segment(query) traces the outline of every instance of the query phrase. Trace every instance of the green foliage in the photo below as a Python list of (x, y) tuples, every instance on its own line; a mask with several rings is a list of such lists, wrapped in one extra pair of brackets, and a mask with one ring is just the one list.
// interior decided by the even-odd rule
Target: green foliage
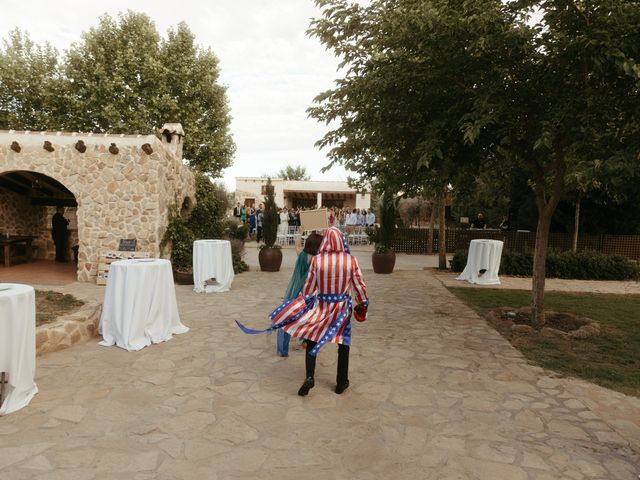
[(201, 174), (196, 174), (196, 205), (192, 210), (186, 225), (193, 234), (195, 239), (212, 239), (221, 238), (224, 232), (224, 225), (223, 220), (229, 208), (229, 204), (225, 189), (222, 185), (213, 183), (208, 176)]
[(51, 130), (56, 128), (61, 90), (63, 82), (59, 70), (58, 52), (48, 44), (41, 46), (35, 45), (24, 32), (16, 29), (9, 33), (0, 50), (0, 129)]
[(235, 218), (227, 218), (224, 223), (224, 232), (227, 237), (231, 239), (235, 239), (244, 241), (247, 237), (249, 232), (249, 227), (244, 223)]
[(277, 172), (276, 176), (284, 180), (301, 181), (305, 181), (310, 180), (310, 176), (307, 171), (306, 167), (299, 165), (296, 166), (288, 165)]
[(263, 224), (264, 248), (274, 248), (277, 237), (278, 219), (279, 217), (275, 199), (274, 187), (271, 181), (271, 178), (268, 178), (265, 188), (266, 194), (264, 201)]
[[(638, 279), (640, 275), (640, 266), (623, 256), (609, 255), (592, 251), (581, 251), (575, 252), (571, 251), (561, 252), (550, 251), (547, 257), (546, 264), (547, 277), (552, 278), (591, 280), (627, 280)], [(531, 276), (533, 269), (533, 256), (531, 252), (522, 253), (511, 251), (505, 251), (502, 256), (500, 270), (500, 274), (514, 276)], [(455, 272), (461, 272), (467, 264), (467, 252), (456, 252), (451, 262), (451, 269)]]
[(225, 216), (229, 206), (228, 196), (223, 186), (212, 182), (208, 176), (198, 173), (196, 177), (196, 206), (189, 212), (180, 212), (176, 203), (170, 208), (167, 227), (160, 245), (162, 253), (170, 243), (171, 249), (171, 260), (175, 267), (181, 271), (192, 271), (193, 253), (193, 241), (200, 239), (214, 239), (223, 237), (225, 230)]
[(392, 250), (392, 246), (396, 231), (396, 223), (397, 211), (395, 197), (391, 192), (384, 192), (380, 206), (379, 227), (367, 229), (367, 233), (369, 237), (370, 242), (375, 244), (375, 250), (379, 253), (385, 253)]
[[(328, 149), (330, 164), (339, 163), (360, 175), (360, 184), (376, 181), (379, 187), (413, 195), (435, 187), (451, 186), (456, 193), (474, 182), (476, 172), (488, 173), (483, 181), (491, 192), (492, 173), (518, 172), (533, 192), (538, 213), (538, 232), (547, 236), (552, 218), (569, 180), (584, 177), (615, 190), (616, 182), (599, 179), (601, 172), (637, 169), (640, 138), (640, 45), (636, 36), (640, 28), (640, 3), (611, 0), (559, 2), (544, 0), (501, 1), (487, 0), (452, 2), (448, 0), (372, 0), (363, 5), (343, 0), (315, 0), (323, 15), (312, 22), (309, 32), (341, 58), (344, 75), (334, 89), (318, 94), (309, 115), (334, 127), (317, 144)], [(535, 317), (542, 318), (545, 250), (538, 252), (533, 282)]]
[(72, 45), (62, 58), (49, 46), (35, 47), (26, 34), (16, 31), (12, 32), (0, 52), (0, 129), (56, 130), (150, 134), (167, 122), (180, 122), (185, 129), (184, 156), (189, 166), (214, 177), (231, 164), (235, 147), (229, 131), (230, 118), (225, 89), (219, 82), (218, 59), (211, 50), (196, 46), (194, 36), (184, 22), (168, 31), (166, 38), (162, 38), (148, 15), (130, 11), (115, 18), (108, 15), (102, 16), (97, 26), (84, 33), (80, 41)]
[(194, 236), (191, 230), (189, 229), (180, 215), (176, 204), (170, 208), (167, 227), (160, 245), (161, 252), (164, 253), (165, 248), (170, 244), (171, 252), (171, 260), (175, 268), (186, 273), (192, 271), (193, 246)]
[(247, 271), (249, 271), (249, 266), (243, 259), (241, 255), (237, 254), (232, 254), (232, 258), (234, 273), (237, 274), (243, 273)]

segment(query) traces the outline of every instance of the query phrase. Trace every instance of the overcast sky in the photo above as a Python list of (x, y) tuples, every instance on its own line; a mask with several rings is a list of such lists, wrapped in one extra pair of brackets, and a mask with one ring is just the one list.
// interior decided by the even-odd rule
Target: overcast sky
[(80, 38), (80, 33), (97, 24), (98, 17), (104, 13), (115, 15), (128, 9), (146, 13), (152, 18), (161, 34), (180, 21), (185, 21), (195, 34), (197, 43), (211, 47), (220, 59), (221, 81), (226, 85), (233, 119), (231, 128), (237, 147), (234, 165), (224, 172), (225, 183), (234, 190), (236, 176), (255, 176), (275, 172), (287, 164), (300, 164), (306, 166), (313, 179), (346, 180), (347, 174), (338, 167), (323, 175), (319, 170), (327, 163), (325, 154), (314, 147), (314, 142), (322, 137), (326, 127), (308, 118), (305, 112), (316, 94), (331, 87), (336, 75), (337, 62), (332, 53), (325, 51), (318, 41), (305, 36), (311, 18), (319, 14), (312, 0), (186, 0), (178, 1), (156, 0), (111, 0), (107, 2), (93, 2), (77, 0), (3, 0), (0, 36), (5, 37), (8, 31), (16, 27), (27, 31), (36, 43), (47, 41), (61, 51)]

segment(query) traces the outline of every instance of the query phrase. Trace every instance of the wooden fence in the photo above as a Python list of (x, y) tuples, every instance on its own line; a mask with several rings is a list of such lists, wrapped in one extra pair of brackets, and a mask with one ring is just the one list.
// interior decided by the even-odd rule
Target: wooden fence
[[(522, 252), (534, 250), (535, 244), (535, 232), (528, 232), (489, 230), (466, 230), (448, 229), (446, 236), (446, 252), (451, 253), (461, 250), (467, 250), (472, 239), (492, 239), (504, 241), (504, 249)], [(622, 255), (634, 260), (640, 260), (640, 235), (602, 235), (585, 234), (578, 237), (578, 250), (591, 250), (609, 254)], [(428, 228), (399, 228), (396, 232), (396, 236), (393, 246), (394, 250), (400, 253), (425, 254), (428, 250)], [(573, 234), (557, 233), (551, 233), (549, 239), (549, 248), (559, 251), (566, 251), (571, 249)], [(436, 229), (433, 236), (432, 252), (437, 253), (439, 248), (438, 230)]]

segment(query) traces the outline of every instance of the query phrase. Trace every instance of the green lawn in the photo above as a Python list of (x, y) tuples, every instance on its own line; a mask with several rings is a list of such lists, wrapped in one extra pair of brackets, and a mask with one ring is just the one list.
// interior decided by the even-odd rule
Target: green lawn
[[(546, 338), (538, 334), (530, 336), (515, 335), (498, 322), (489, 322), (533, 363), (564, 374), (583, 378), (606, 387), (640, 397), (640, 295), (614, 295), (547, 292), (545, 299), (545, 308), (589, 317), (601, 324), (601, 336), (583, 340)], [(530, 292), (514, 290), (463, 288), (457, 287), (448, 289), (482, 315), (489, 310), (500, 307), (521, 307), (530, 305)]]

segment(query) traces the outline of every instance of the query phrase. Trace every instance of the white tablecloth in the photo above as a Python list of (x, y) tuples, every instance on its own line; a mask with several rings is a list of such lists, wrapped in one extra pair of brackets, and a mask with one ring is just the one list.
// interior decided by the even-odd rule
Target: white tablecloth
[(6, 372), (8, 383), (5, 387), (5, 398), (0, 406), (0, 415), (8, 414), (27, 406), (38, 390), (34, 381), (36, 360), (35, 355), (36, 348), (35, 333), (35, 292), (31, 286), (18, 284), (6, 284), (0, 283), (0, 372)]
[[(200, 293), (221, 292), (228, 291), (234, 278), (234, 274), (230, 242), (226, 240), (196, 240), (193, 246), (193, 261), (194, 291)], [(208, 280), (211, 283), (205, 284)], [(215, 282), (210, 280), (215, 278)]]
[(151, 344), (170, 340), (173, 334), (186, 333), (189, 329), (180, 322), (170, 261), (160, 259), (133, 259), (113, 262), (110, 266), (100, 325), (103, 340), (99, 345), (108, 346), (116, 345), (130, 351), (137, 351)]
[[(498, 276), (503, 246), (503, 242), (496, 240), (478, 239), (471, 241), (468, 254), (467, 263), (464, 270), (457, 278), (457, 280), (466, 280), (471, 283), (483, 285), (490, 285), (501, 284)], [(480, 270), (486, 270), (483, 274)]]

